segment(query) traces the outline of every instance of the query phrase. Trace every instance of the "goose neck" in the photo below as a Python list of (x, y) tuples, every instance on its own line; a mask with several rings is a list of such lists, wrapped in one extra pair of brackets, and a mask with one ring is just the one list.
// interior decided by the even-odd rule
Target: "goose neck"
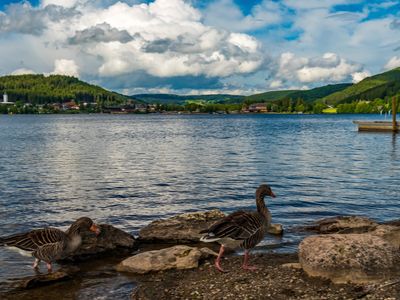
[(264, 197), (265, 196), (257, 196), (256, 200), (257, 210), (260, 214), (262, 216), (267, 219), (270, 214), (268, 209), (265, 204)]

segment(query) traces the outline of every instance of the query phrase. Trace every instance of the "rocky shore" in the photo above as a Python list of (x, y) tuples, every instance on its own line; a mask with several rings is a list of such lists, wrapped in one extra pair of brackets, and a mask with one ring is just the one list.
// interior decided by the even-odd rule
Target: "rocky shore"
[[(111, 280), (124, 278), (125, 282), (131, 282), (135, 287), (131, 295), (131, 299), (388, 299), (400, 299), (399, 263), (400, 259), (400, 222), (394, 220), (383, 225), (364, 217), (344, 216), (322, 219), (294, 230), (306, 232), (308, 236), (299, 244), (299, 252), (290, 254), (260, 253), (251, 256), (251, 263), (259, 266), (255, 272), (240, 269), (242, 257), (232, 253), (227, 255), (222, 263), (228, 273), (220, 273), (214, 267), (213, 263), (218, 245), (198, 244), (199, 232), (223, 216), (222, 211), (211, 211), (179, 215), (168, 219), (154, 221), (140, 231), (138, 239), (108, 224), (101, 224), (102, 234), (97, 237), (89, 233), (84, 239), (83, 247), (76, 254), (64, 263), (78, 265), (94, 259), (101, 265), (103, 256), (110, 255), (113, 259), (111, 268), (101, 274)], [(0, 292), (0, 299), (43, 299), (44, 294), (57, 294), (57, 290), (68, 289), (72, 282), (85, 282), (85, 276), (93, 276), (93, 271), (80, 271), (75, 268), (68, 268), (52, 275), (42, 275), (21, 279), (17, 289), (10, 292)], [(274, 224), (268, 232), (278, 236), (284, 233), (281, 224)], [(69, 297), (66, 292), (63, 299), (75, 299), (73, 292)]]
[[(396, 221), (380, 224), (365, 217), (351, 216), (340, 216), (332, 218), (327, 218), (296, 229), (300, 231), (308, 232), (310, 236), (306, 237), (299, 246), (299, 254), (262, 253), (253, 256), (252, 263), (258, 265), (258, 270), (251, 272), (240, 269), (242, 258), (236, 255), (230, 255), (223, 261), (223, 265), (229, 272), (225, 274), (217, 271), (213, 264), (213, 257), (200, 262), (198, 268), (187, 269), (179, 266), (164, 272), (137, 272), (131, 269), (135, 279), (139, 284), (132, 294), (132, 299), (328, 299), (400, 299), (400, 283), (398, 276), (400, 229)], [(150, 224), (143, 232), (149, 233), (156, 223), (159, 232), (162, 225), (174, 223), (174, 229), (168, 234), (179, 234), (191, 232), (187, 230), (188, 223), (181, 224), (176, 220), (183, 217), (178, 217)], [(282, 234), (282, 230), (272, 230), (272, 234)], [(161, 257), (154, 259), (159, 263)], [(202, 226), (195, 222), (197, 228)], [(210, 215), (218, 215), (217, 211)], [(185, 228), (182, 232), (178, 228)], [(142, 264), (137, 261), (136, 266)]]
[(222, 262), (229, 273), (221, 273), (215, 270), (212, 261), (207, 261), (197, 269), (185, 270), (172, 270), (165, 272), (150, 273), (146, 275), (138, 275), (134, 278), (140, 285), (132, 292), (131, 299), (270, 299), (276, 300), (299, 299), (309, 300), (334, 299), (400, 299), (400, 284), (383, 285), (394, 282), (390, 281), (384, 282), (380, 285), (376, 284), (369, 285), (351, 284), (335, 284), (325, 279), (309, 277), (297, 264), (298, 258), (296, 254), (260, 254), (253, 257), (252, 262), (260, 268), (252, 272), (244, 271), (240, 269), (242, 258), (237, 256), (232, 256)]

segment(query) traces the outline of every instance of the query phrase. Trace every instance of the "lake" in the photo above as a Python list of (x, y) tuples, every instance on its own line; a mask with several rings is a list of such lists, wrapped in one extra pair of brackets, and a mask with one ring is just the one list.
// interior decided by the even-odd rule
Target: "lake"
[[(227, 213), (235, 210), (255, 208), (255, 191), (259, 184), (268, 183), (278, 197), (266, 199), (275, 223), (282, 223), (285, 228), (295, 227), (317, 219), (340, 214), (366, 216), (380, 221), (398, 218), (400, 211), (400, 137), (379, 133), (358, 133), (352, 120), (382, 120), (384, 116), (374, 115), (171, 115), (96, 115), (26, 115), (0, 116), (0, 236), (48, 226), (65, 228), (78, 217), (89, 216), (98, 222), (111, 224), (134, 234), (143, 226), (156, 219), (167, 217), (180, 213), (219, 208)], [(32, 274), (31, 265), (33, 259), (5, 249), (0, 249), (0, 282), (15, 277)], [(273, 248), (277, 251), (294, 251), (301, 237), (288, 230), (282, 239), (267, 237), (259, 248), (261, 252)]]

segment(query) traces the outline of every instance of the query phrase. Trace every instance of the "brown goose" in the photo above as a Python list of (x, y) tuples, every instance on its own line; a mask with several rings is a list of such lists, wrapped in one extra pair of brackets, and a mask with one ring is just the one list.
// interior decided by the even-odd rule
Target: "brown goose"
[(200, 232), (201, 233), (207, 233), (199, 240), (203, 242), (217, 242), (221, 244), (219, 253), (215, 263), (216, 268), (221, 272), (225, 272), (220, 265), (221, 258), (224, 252), (225, 247), (232, 248), (240, 247), (245, 249), (244, 258), (242, 268), (248, 270), (253, 270), (257, 268), (248, 265), (249, 254), (249, 250), (255, 247), (263, 238), (271, 222), (271, 215), (264, 201), (265, 196), (276, 197), (269, 186), (265, 184), (259, 186), (256, 192), (256, 199), (257, 211), (253, 212), (239, 211), (233, 213), (219, 220), (208, 229)]
[(23, 250), (31, 252), (35, 259), (33, 266), (36, 270), (41, 260), (46, 261), (48, 271), (51, 272), (52, 268), (52, 262), (66, 257), (77, 249), (82, 244), (82, 235), (84, 232), (89, 230), (95, 232), (97, 236), (100, 232), (99, 228), (89, 217), (82, 217), (75, 221), (66, 232), (55, 228), (36, 229), (25, 233), (12, 235), (7, 237), (0, 237), (0, 246), (5, 246), (16, 247)]

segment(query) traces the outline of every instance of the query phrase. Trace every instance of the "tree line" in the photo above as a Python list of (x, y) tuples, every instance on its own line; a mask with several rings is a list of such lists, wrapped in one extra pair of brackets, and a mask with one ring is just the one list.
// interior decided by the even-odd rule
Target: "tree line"
[[(247, 109), (251, 104), (245, 103), (237, 104), (203, 103), (188, 102), (184, 104), (156, 104), (153, 112), (173, 112), (206, 113), (237, 113)], [(81, 102), (79, 105), (79, 110), (74, 110), (60, 111), (50, 104), (39, 105), (35, 104), (27, 104), (21, 101), (17, 101), (14, 105), (4, 105), (0, 104), (0, 114), (5, 114), (9, 113), (16, 114), (56, 113), (101, 113), (108, 104), (104, 102), (99, 102), (95, 105), (86, 106)], [(330, 107), (322, 102), (318, 101), (314, 103), (308, 103), (301, 99), (294, 100), (290, 99), (286, 99), (278, 102), (271, 102), (265, 103), (268, 112), (279, 113), (300, 113), (321, 114), (326, 109)], [(386, 113), (391, 111), (391, 98), (377, 99), (370, 101), (360, 100), (349, 103), (343, 103), (336, 106), (337, 113), (341, 114), (364, 113)], [(399, 113), (400, 111), (400, 102), (397, 107)]]
[(9, 101), (13, 102), (22, 101), (20, 102), (36, 105), (40, 104), (61, 103), (67, 102), (72, 100), (78, 103), (91, 102), (95, 102), (104, 105), (119, 104), (123, 103), (128, 99), (124, 96), (106, 90), (100, 87), (86, 83), (74, 77), (61, 75), (55, 75), (45, 76), (38, 73), (33, 75), (6, 76), (0, 77), (0, 91), (1, 95), (6, 91)]

